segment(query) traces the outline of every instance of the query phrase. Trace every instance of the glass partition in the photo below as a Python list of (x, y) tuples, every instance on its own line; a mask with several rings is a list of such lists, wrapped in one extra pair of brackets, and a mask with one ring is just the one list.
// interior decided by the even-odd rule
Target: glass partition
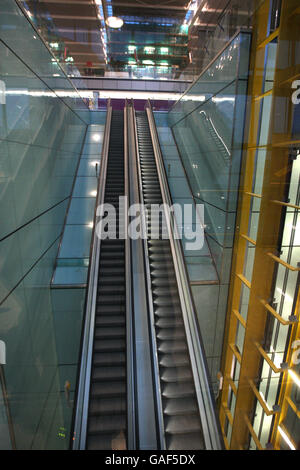
[[(218, 373), (220, 369), (221, 350), (224, 331), (235, 225), (242, 155), (243, 139), (246, 111), (249, 59), (251, 38), (250, 33), (240, 33), (234, 37), (210, 64), (176, 104), (168, 112), (169, 122), (193, 197), (194, 202), (204, 206), (204, 220), (206, 237), (210, 254), (217, 272), (217, 285), (193, 286), (193, 292), (201, 329), (214, 385), (218, 394)], [(243, 343), (243, 332), (241, 329), (236, 339), (238, 344)], [(174, 158), (175, 152), (171, 155), (167, 155), (168, 147), (165, 151), (166, 158)]]
[[(5, 391), (10, 411), (10, 442), (1, 441), (1, 447), (23, 449), (67, 449), (69, 444), (67, 428), (69, 404), (68, 389), (59, 367), (63, 354), (65, 362), (69, 359), (67, 335), (68, 329), (60, 330), (61, 325), (54, 316), (50, 285), (66, 214), (86, 130), (90, 115), (79, 115), (77, 109), (88, 109), (79, 95), (35, 30), (14, 1), (2, 0), (0, 6), (0, 217), (0, 340), (4, 342), (6, 350), (6, 364), (1, 366), (6, 387)], [(6, 425), (1, 395), (1, 430)], [(63, 334), (65, 347), (61, 353), (58, 333)], [(81, 316), (77, 314), (77, 321), (71, 324), (80, 326)], [(79, 340), (74, 333), (74, 349)]]
[[(88, 109), (88, 102), (84, 101), (65, 73), (56, 57), (53, 55), (35, 27), (23, 13), (16, 1), (6, 0), (1, 0), (0, 31), (0, 39), (20, 60), (36, 76), (45, 84), (44, 88), (36, 87), (34, 81), (26, 95), (26, 87), (20, 87), (20, 80), (16, 82), (14, 95), (56, 98), (59, 98), (72, 109)], [(16, 78), (18, 77), (18, 73), (16, 73)]]
[(199, 204), (204, 203), (206, 231), (210, 238), (221, 247), (232, 247), (234, 227), (234, 216), (236, 209), (245, 118), (245, 110), (247, 95), (247, 82), (250, 42), (250, 34), (242, 33), (235, 37), (203, 73), (194, 84), (173, 107), (169, 113), (169, 121), (195, 198)]

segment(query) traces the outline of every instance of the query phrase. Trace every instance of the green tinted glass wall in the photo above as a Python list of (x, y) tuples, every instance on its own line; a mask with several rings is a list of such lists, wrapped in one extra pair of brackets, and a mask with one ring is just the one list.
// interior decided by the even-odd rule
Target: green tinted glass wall
[(213, 248), (217, 243), (221, 248), (232, 247), (233, 239), (233, 231), (236, 209), (245, 118), (245, 109), (247, 97), (247, 85), (249, 52), (251, 35), (244, 33), (236, 36), (200, 76), (196, 82), (169, 112), (169, 119), (194, 196), (198, 203), (205, 205), (205, 216), (206, 232)]
[(75, 175), (88, 122), (76, 110), (85, 108), (85, 104), (28, 21), (13, 0), (2, 0), (0, 6), (0, 225), (0, 338), (6, 344), (6, 363), (3, 367), (13, 433), (16, 447), (20, 449), (63, 449), (68, 447), (68, 437), (65, 432), (65, 411), (67, 406), (59, 373), (56, 329), (50, 292), (50, 283)]
[(195, 82), (169, 112), (169, 121), (193, 196), (195, 203), (204, 205), (204, 220), (207, 243), (218, 275), (218, 285), (205, 285), (193, 286), (193, 294), (213, 383), (218, 394), (218, 383), (217, 374), (220, 369), (220, 362), (224, 330), (232, 256), (234, 233), (242, 154), (247, 96), (249, 58), (251, 34), (243, 33), (235, 36), (202, 73)]

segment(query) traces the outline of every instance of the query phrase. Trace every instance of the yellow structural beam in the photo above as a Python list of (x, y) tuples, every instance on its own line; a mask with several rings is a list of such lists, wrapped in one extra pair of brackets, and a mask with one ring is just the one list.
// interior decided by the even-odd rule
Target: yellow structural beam
[[(250, 85), (251, 101), (247, 121), (248, 134), (242, 167), (241, 180), (231, 278), (222, 361), (222, 373), (225, 378), (220, 403), (226, 403), (229, 390), (233, 381), (233, 359), (241, 363), (238, 381), (234, 380), (236, 400), (230, 439), (226, 435), (224, 424), (227, 416), (224, 409), (220, 409), (220, 418), (222, 430), (231, 449), (246, 449), (251, 435), (257, 448), (261, 450), (264, 448), (254, 430), (250, 417), (258, 400), (266, 416), (274, 416), (273, 443), (278, 446), (278, 427), (282, 420), (290, 399), (286, 397), (285, 386), (288, 376), (286, 364), (277, 368), (263, 347), (268, 313), (283, 326), (290, 328), (294, 331), (298, 328), (299, 322), (284, 320), (265, 299), (273, 298), (272, 288), (275, 270), (279, 264), (291, 272), (297, 272), (300, 268), (292, 266), (275, 255), (278, 251), (278, 243), (282, 219), (282, 211), (288, 207), (299, 211), (300, 207), (284, 202), (287, 190), (287, 176), (290, 172), (289, 159), (289, 150), (291, 145), (299, 145), (300, 143), (292, 138), (293, 110), (291, 80), (300, 71), (296, 53), (300, 38), (300, 15), (291, 14), (296, 11), (300, 0), (282, 0), (280, 27), (268, 35), (269, 16), (272, 4), (270, 0), (260, 2), (255, 15), (250, 72)], [(282, 382), (279, 404), (281, 408), (280, 412), (269, 409), (255, 384), (260, 372), (263, 361), (266, 361), (273, 373), (281, 374)], [(272, 90), (264, 92), (264, 78), (266, 47), (277, 37), (277, 62)], [(262, 99), (268, 95), (272, 101), (271, 106), (268, 141), (263, 145), (259, 144)], [(256, 167), (255, 162), (257, 149), (264, 149), (266, 153), (266, 161), (261, 195), (253, 192)], [(256, 239), (249, 237), (249, 224), (253, 199), (260, 199), (260, 215)], [(247, 280), (244, 274), (249, 242), (255, 247), (255, 254), (252, 278)], [(249, 288), (249, 302), (246, 322), (240, 314), (243, 286)], [(235, 345), (238, 323), (244, 325), (245, 333), (243, 350), (239, 351)]]

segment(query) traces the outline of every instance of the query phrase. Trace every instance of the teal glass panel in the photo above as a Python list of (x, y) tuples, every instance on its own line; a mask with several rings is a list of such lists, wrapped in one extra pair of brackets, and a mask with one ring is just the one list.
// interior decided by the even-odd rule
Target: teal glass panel
[(85, 158), (89, 158), (94, 155), (96, 156), (100, 156), (101, 150), (101, 145), (98, 143), (85, 143), (84, 147), (83, 148), (83, 152), (82, 152), (85, 157)]
[[(83, 117), (76, 113), (76, 109), (85, 105), (76, 90), (57, 64), (52, 62), (52, 56), (15, 1), (2, 0), (0, 8), (0, 77), (2, 94), (0, 108), (0, 216), (1, 220), (0, 239), (0, 337), (6, 343), (7, 363), (3, 367), (17, 449), (68, 449), (70, 435), (63, 434), (70, 420), (71, 409), (66, 401), (63, 380), (59, 372), (59, 355), (50, 290), (50, 285), (66, 214), (87, 126)], [(73, 348), (79, 347), (78, 333), (79, 317), (76, 323), (77, 334)], [(2, 440), (0, 446), (11, 447)], [(3, 430), (4, 422), (0, 417), (0, 425)]]
[(94, 158), (83, 158), (86, 156), (82, 156), (79, 166), (77, 176), (80, 177), (87, 177), (85, 176), (94, 177), (100, 174), (100, 158), (96, 155), (95, 154)]
[(93, 110), (89, 112), (90, 119), (90, 123), (96, 128), (97, 126), (100, 131), (100, 129), (104, 130), (106, 118), (106, 112), (104, 111), (95, 111)]
[(94, 177), (78, 177), (76, 180), (74, 189), (73, 193), (73, 197), (96, 197), (97, 193), (97, 184), (98, 180), (97, 180), (96, 176)]
[(71, 159), (61, 159), (61, 154), (54, 150), (48, 149), (42, 149), (36, 146), (26, 145), (8, 141), (0, 141), (0, 148), (4, 148), (4, 155), (2, 161), (7, 160), (5, 176), (0, 177), (0, 183), (1, 197), (3, 197), (3, 204), (0, 205), (0, 213), (2, 222), (0, 231), (1, 237), (5, 236), (16, 228), (26, 223), (41, 213), (70, 196), (74, 177), (75, 166), (78, 155), (75, 160)]
[(171, 128), (182, 119), (197, 109), (201, 107), (209, 100), (220, 93), (231, 84), (234, 83), (237, 77), (241, 79), (247, 78), (248, 68), (250, 39), (250, 35), (239, 34), (230, 44), (204, 71), (192, 86), (188, 90), (178, 102), (174, 105), (169, 114)]
[(33, 221), (15, 232), (11, 235), (0, 242), (0, 301), (4, 299), (23, 277), (27, 275), (32, 266), (36, 263), (43, 254), (60, 236), (64, 220), (67, 204), (67, 200), (56, 207), (37, 218)]
[(180, 161), (166, 161), (165, 159), (164, 164), (165, 162), (165, 167), (166, 173), (168, 178), (181, 178), (185, 177), (185, 175), (183, 167)]
[(212, 258), (209, 256), (199, 256), (201, 257), (194, 256), (190, 257), (186, 255), (186, 263), (190, 281), (216, 281), (216, 273), (215, 268), (213, 264)]
[[(51, 289), (51, 296), (53, 312), (53, 321), (55, 330), (56, 348), (59, 365), (58, 370), (58, 374), (62, 399), (62, 414), (63, 418), (61, 422), (62, 432), (59, 436), (68, 444), (70, 440), (70, 436), (74, 403), (78, 366), (79, 362), (80, 344), (86, 290), (84, 288), (68, 289)], [(65, 395), (65, 384), (68, 383), (70, 393), (67, 399)]]
[(88, 267), (75, 267), (73, 266), (69, 267), (57, 266), (55, 272), (53, 283), (55, 286), (60, 285), (85, 285), (87, 282), (88, 271)]
[(181, 155), (194, 195), (200, 197), (203, 201), (225, 210), (227, 203), (227, 191), (229, 183), (231, 159), (233, 129), (236, 94), (236, 87), (234, 83), (224, 90), (216, 97), (204, 104), (201, 109), (191, 114), (174, 126), (173, 130)]
[(53, 316), (49, 285), (53, 270), (53, 263), (57, 250), (58, 243), (55, 243), (19, 284), (0, 307), (1, 337), (5, 342), (7, 351), (7, 363), (4, 367), (4, 371), (16, 443), (18, 449), (45, 448), (46, 442), (51, 438), (56, 448), (66, 448), (66, 443), (56, 442), (56, 434), (52, 434), (54, 429), (63, 424), (63, 417), (61, 413), (62, 406), (58, 376), (58, 367)]
[[(98, 180), (100, 170), (101, 154), (103, 142), (103, 131), (104, 125), (88, 125), (81, 156), (75, 180), (63, 235), (56, 263), (56, 267), (52, 282), (52, 287), (61, 286), (81, 286), (87, 283), (89, 260), (89, 256), (95, 208)], [(106, 113), (102, 112), (101, 117), (106, 116)], [(97, 156), (93, 154), (97, 148)], [(71, 238), (74, 244), (70, 246)]]
[(10, 450), (12, 449), (12, 445), (11, 441), (10, 436), (8, 421), (6, 405), (4, 400), (5, 392), (2, 387), (0, 381), (0, 450)]
[[(199, 212), (196, 218), (196, 207), (176, 146), (172, 132), (168, 125), (167, 119), (161, 119), (167, 113), (156, 113), (155, 111), (154, 116), (159, 125), (157, 128), (160, 144), (165, 143), (165, 145), (161, 145), (162, 154), (172, 200), (177, 228), (179, 237), (180, 237), (189, 277), (191, 282), (204, 281), (202, 282), (217, 281), (217, 275), (203, 231), (202, 227), (199, 223)], [(190, 246), (196, 241), (194, 233), (203, 233), (202, 239), (198, 242), (200, 246)], [(169, 160), (170, 151), (176, 153), (178, 159), (174, 160)]]
[(95, 131), (89, 131), (88, 133), (87, 131), (86, 141), (85, 139), (86, 144), (97, 144), (97, 143), (101, 144), (103, 143), (104, 133), (103, 131), (99, 132)]
[(67, 222), (69, 225), (80, 224), (87, 224), (92, 223), (94, 218), (95, 202), (95, 198), (72, 198), (69, 210)]
[(52, 282), (53, 287), (60, 286), (81, 286), (87, 283), (88, 272), (89, 262), (89, 258), (57, 258), (56, 267)]
[(59, 258), (89, 258), (92, 227), (85, 225), (66, 225), (65, 227)]
[[(46, 85), (44, 81), (37, 76), (10, 50), (1, 41), (0, 46), (0, 78), (5, 91), (5, 110), (2, 116), (1, 129), (1, 138), (5, 137), (15, 141), (44, 146), (51, 146), (59, 149), (63, 141), (70, 131), (78, 130), (79, 134), (73, 133), (73, 140), (65, 150), (76, 151), (76, 145), (82, 141), (85, 124), (55, 93), (55, 92)], [(61, 125), (62, 119), (62, 112), (64, 125)]]
[(161, 145), (161, 149), (165, 159), (168, 160), (179, 160), (179, 154), (177, 149), (176, 146), (167, 146)]

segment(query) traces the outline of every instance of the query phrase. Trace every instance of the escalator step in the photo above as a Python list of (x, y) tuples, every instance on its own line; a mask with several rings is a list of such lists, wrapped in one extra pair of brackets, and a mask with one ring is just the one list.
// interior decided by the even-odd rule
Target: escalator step
[(175, 364), (178, 367), (183, 367), (187, 365), (189, 366), (190, 364), (188, 356), (186, 353), (180, 353), (178, 354), (166, 354), (162, 355), (159, 359), (159, 364), (163, 367), (174, 367)]
[(187, 352), (188, 350), (187, 345), (185, 341), (175, 341), (177, 342), (171, 341), (162, 341), (158, 346), (158, 351), (162, 353), (171, 354), (183, 352)]
[(105, 326), (107, 327), (100, 327), (102, 328), (96, 327), (95, 330), (95, 337), (97, 340), (104, 339), (109, 339), (107, 338), (115, 339), (119, 338), (121, 339), (125, 337), (126, 333), (126, 329), (123, 327), (109, 326)]
[(126, 427), (126, 414), (116, 414), (118, 415), (106, 416), (90, 416), (88, 424), (88, 430), (89, 434), (105, 434), (113, 432), (120, 433), (121, 430), (125, 431)]
[(180, 306), (175, 307), (173, 306), (162, 306), (164, 307), (159, 307), (155, 309), (155, 315), (160, 318), (169, 318), (169, 317), (173, 318), (177, 316), (181, 316), (179, 317), (182, 318), (181, 314), (181, 310)]
[(93, 357), (93, 362), (94, 366), (122, 366), (126, 364), (126, 356), (124, 352), (113, 352), (105, 353), (101, 352), (103, 353), (95, 353)]
[(118, 258), (114, 259), (102, 259), (101, 262), (101, 268), (104, 267), (124, 267), (124, 264), (125, 262), (123, 258), (119, 259)]
[(123, 258), (121, 257), (124, 257), (124, 251), (120, 251), (115, 250), (117, 251), (103, 251), (100, 256), (100, 259), (106, 260), (107, 259), (111, 260), (115, 259), (119, 260)]
[(102, 270), (100, 279), (99, 280), (98, 285), (111, 285), (115, 283), (118, 284), (124, 283), (125, 281), (123, 276), (111, 276), (107, 275), (107, 273)]
[(204, 449), (205, 445), (203, 437), (200, 431), (193, 432), (188, 432), (181, 434), (179, 433), (174, 435), (170, 434), (166, 436), (166, 441), (167, 449), (172, 450), (184, 449), (185, 450), (195, 450)]
[(95, 353), (100, 352), (104, 352), (104, 353), (112, 351), (113, 352), (121, 351), (125, 351), (126, 350), (126, 346), (125, 339), (118, 339), (114, 340), (110, 339), (111, 340), (106, 340), (100, 339), (102, 340), (95, 340), (94, 345), (94, 351)]
[(120, 432), (116, 431), (116, 432), (108, 434), (101, 433), (100, 439), (98, 434), (92, 435), (88, 435), (87, 444), (87, 450), (126, 450), (126, 440), (124, 432)]
[(173, 265), (171, 253), (169, 254), (171, 255), (165, 255), (162, 260), (162, 256), (159, 254), (150, 254), (150, 257), (151, 263), (156, 262), (161, 263), (161, 265), (164, 265), (166, 261), (167, 262), (172, 265)]
[(99, 398), (94, 399), (89, 410), (89, 415), (95, 415), (93, 416), (100, 415), (104, 416), (107, 415), (121, 415), (126, 413), (126, 399), (106, 398)]
[(157, 327), (158, 328), (163, 329), (180, 328), (184, 328), (184, 324), (181, 316), (171, 316), (173, 317), (161, 318), (156, 319), (155, 324)]
[(161, 380), (168, 383), (173, 382), (183, 382), (188, 381), (192, 379), (192, 373), (190, 369), (190, 368), (183, 367), (177, 366), (179, 367), (175, 367), (163, 368), (161, 372)]
[(155, 299), (154, 300), (153, 302), (155, 307), (172, 307), (172, 308), (176, 307), (180, 307), (180, 304), (178, 296), (176, 296), (176, 299), (173, 299), (169, 297), (159, 297)]
[(169, 416), (183, 416), (195, 414), (195, 415), (199, 414), (199, 411), (196, 399), (191, 397), (188, 398), (184, 397), (185, 398), (181, 398), (171, 399), (167, 400), (167, 404), (164, 408), (164, 413)]
[(187, 381), (183, 383), (169, 383), (164, 385), (162, 393), (163, 397), (171, 399), (177, 398), (181, 398), (194, 396), (195, 392), (193, 382), (191, 381), (189, 382)]
[(166, 286), (164, 287), (155, 287), (153, 290), (153, 294), (158, 297), (169, 297), (171, 296), (173, 301), (176, 295), (178, 295), (178, 289), (170, 286)]
[(116, 305), (112, 304), (114, 305), (97, 305), (96, 311), (97, 315), (107, 315), (112, 316), (122, 314), (122, 313), (125, 314), (125, 306), (123, 305)]
[(173, 434), (181, 434), (186, 433), (190, 434), (196, 432), (200, 434), (201, 430), (200, 421), (198, 416), (193, 416), (187, 415), (189, 416), (174, 416), (166, 417), (166, 432)]
[(107, 285), (102, 283), (102, 277), (99, 281), (98, 286), (98, 296), (104, 295), (117, 294), (121, 294), (125, 292), (125, 287), (123, 282), (123, 285), (115, 285), (117, 284), (111, 285), (113, 284)]
[(174, 278), (174, 272), (166, 268), (164, 269), (152, 269), (151, 272), (153, 278), (153, 282), (157, 280), (157, 281), (164, 280), (167, 282), (171, 282), (172, 284), (172, 281), (176, 283), (175, 279)]
[(92, 370), (92, 376), (91, 380), (99, 382), (100, 381), (108, 382), (113, 381), (118, 381), (126, 378), (126, 368), (121, 366), (95, 366)]
[(167, 254), (171, 256), (171, 250), (170, 246), (166, 246), (161, 245), (163, 246), (150, 246), (149, 248), (149, 252), (152, 254)]
[(118, 397), (122, 398), (122, 397), (126, 396), (126, 382), (127, 381), (123, 380), (122, 381), (102, 382), (93, 382), (91, 385), (91, 396), (92, 398), (96, 397)]
[(125, 296), (123, 295), (102, 295), (98, 297), (98, 302), (100, 302), (102, 306), (107, 305), (124, 305), (125, 300)]
[(125, 326), (125, 315), (106, 315), (102, 314), (100, 315), (96, 315), (96, 326), (99, 327), (114, 326), (112, 327), (119, 326)]
[(104, 267), (105, 266), (101, 266), (101, 274), (103, 278), (106, 277), (110, 277), (114, 276), (118, 277), (118, 275), (123, 276), (124, 278), (125, 272), (125, 266), (116, 268), (108, 266)]
[(160, 277), (156, 276), (152, 273), (153, 277), (152, 284), (154, 287), (163, 287), (168, 286), (173, 287), (173, 288), (177, 286), (176, 280), (174, 278), (172, 279), (165, 276)]

